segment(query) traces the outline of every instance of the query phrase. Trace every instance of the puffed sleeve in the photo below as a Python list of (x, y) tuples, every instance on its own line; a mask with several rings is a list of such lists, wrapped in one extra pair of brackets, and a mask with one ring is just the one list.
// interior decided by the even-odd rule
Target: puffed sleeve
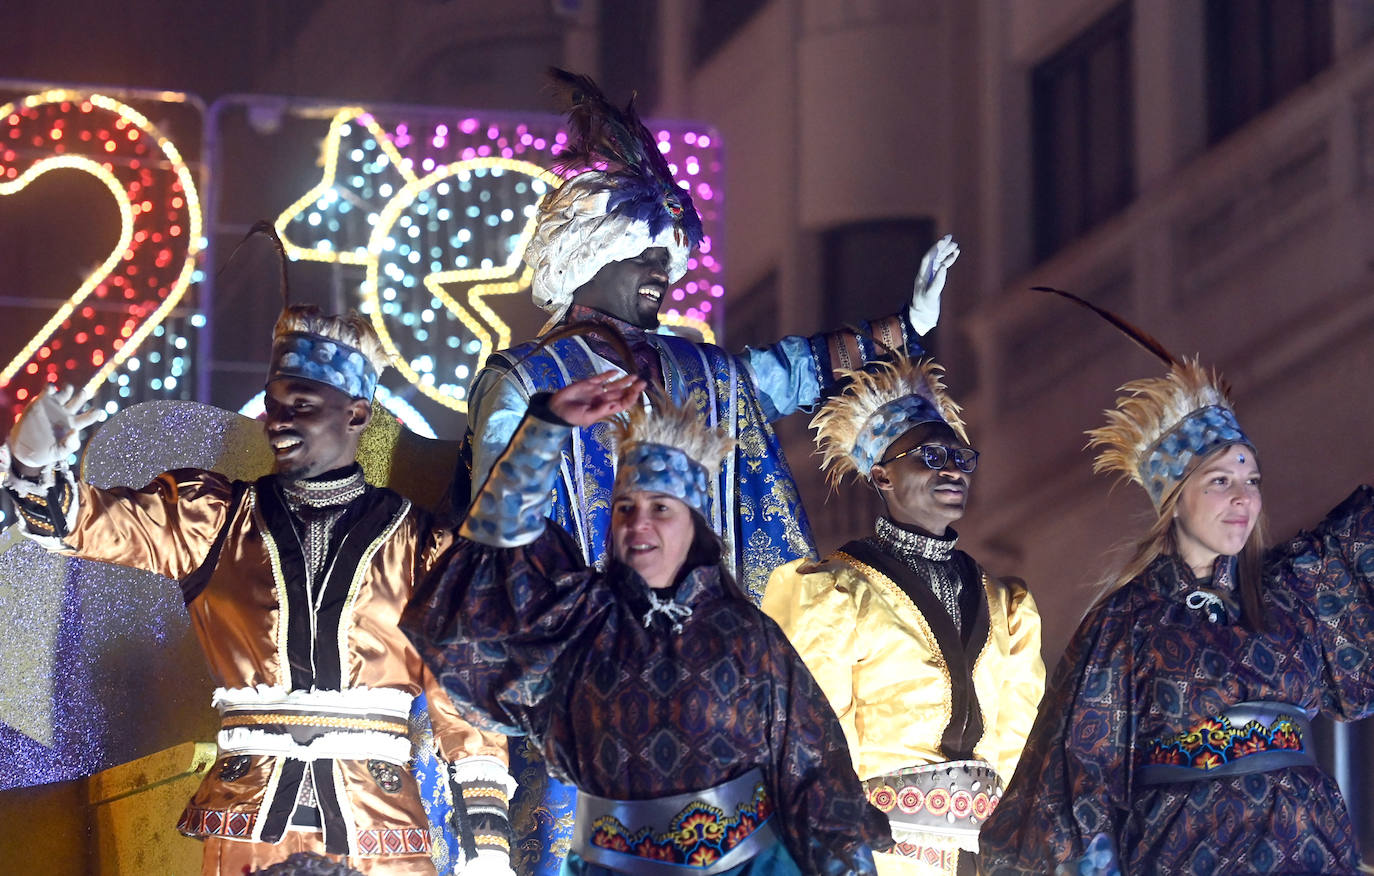
[(552, 482), (557, 472), (559, 449), (572, 427), (553, 418), (542, 395), (535, 396), (528, 414), (481, 487), (452, 547), (418, 586), (400, 624), (458, 709), (490, 731), (543, 737), (553, 696), (560, 689), (566, 670), (559, 657), (594, 631), (613, 597), (583, 561), (581, 551), (566, 532), (546, 519)]
[(1287, 589), (1313, 618), (1313, 634), (1325, 656), (1326, 687), (1322, 711), (1340, 720), (1354, 720), (1374, 715), (1374, 489), (1362, 485), (1327, 515), (1314, 530), (1300, 534), (1272, 551), (1266, 564), (1266, 586)]
[(433, 574), (419, 586), (400, 623), (450, 698), (466, 716), (487, 729), (510, 735), (528, 734), (542, 740), (555, 693), (564, 686), (567, 669), (559, 658), (596, 630), (611, 601), (610, 593), (583, 564), (580, 551), (565, 531), (547, 522), (543, 533), (529, 544), (513, 548), (494, 547), (461, 537)]
[(997, 725), (991, 729), (995, 734), (996, 768), (1001, 777), (1010, 778), (1014, 773), (1037, 713), (1045, 689), (1045, 668), (1041, 653), (1041, 621), (1034, 598), (1022, 582), (1016, 579), (1006, 579), (1001, 582), (1007, 593), (1008, 652), (997, 709)]
[(829, 876), (876, 873), (871, 850), (890, 848), (892, 838), (886, 817), (869, 804), (853, 766), (841, 727), (823, 692), (779, 627), (767, 617), (762, 618), (774, 683), (770, 745), (773, 751), (772, 764), (786, 844), (803, 872)]
[(857, 632), (858, 622), (857, 608), (853, 594), (839, 588), (836, 575), (804, 557), (779, 567), (771, 574), (761, 607), (781, 628), (822, 690), (839, 720), (851, 753), (857, 758), (858, 738), (855, 720), (853, 672), (861, 657)]
[(999, 805), (980, 831), (980, 872), (994, 874), (1054, 873), (1058, 865), (1081, 859), (1099, 834), (1117, 840), (1119, 824), (1130, 800), (1131, 730), (1134, 708), (1132, 620), (1128, 596), (1119, 590), (1085, 617), (1057, 668), (1011, 782)]
[(469, 421), (472, 434), (472, 470), (471, 474), (472, 496), (453, 497), (454, 508), (460, 508), (476, 495), (497, 460), (504, 452), (529, 408), (529, 398), (519, 380), (506, 369), (489, 362), (479, 373), (471, 386), (469, 404)]
[[(501, 734), (476, 728), (463, 717), (428, 668), (422, 668), (422, 686), (425, 691), (435, 741), (441, 757), (446, 761), (452, 763), (468, 758), (489, 758), (499, 762), (503, 767), (508, 764), (506, 737)], [(423, 580), (428, 573), (437, 566), (440, 559), (454, 543), (455, 538), (451, 530), (441, 526), (433, 526), (424, 538), (422, 549), (418, 555), (416, 580)]]
[(73, 479), (60, 470), (56, 481), (42, 488), (12, 480), (10, 486), (25, 534), (45, 547), (80, 557), (150, 571), (181, 581), (199, 568), (207, 558), (235, 503), (234, 483), (219, 474), (195, 469), (182, 469), (163, 473), (142, 489), (120, 487), (101, 489)]

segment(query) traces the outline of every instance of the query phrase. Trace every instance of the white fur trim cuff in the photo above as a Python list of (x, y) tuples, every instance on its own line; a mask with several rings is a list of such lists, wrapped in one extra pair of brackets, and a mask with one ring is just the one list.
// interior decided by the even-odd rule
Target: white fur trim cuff
[(222, 715), (241, 710), (279, 710), (303, 714), (322, 713), (347, 714), (379, 714), (408, 719), (414, 698), (413, 694), (402, 689), (357, 687), (344, 690), (288, 690), (282, 686), (258, 685), (254, 687), (232, 688), (217, 688), (213, 695), (212, 704)]
[(449, 770), (452, 781), (461, 785), (470, 782), (485, 782), (499, 785), (505, 789), (508, 796), (513, 795), (517, 786), (515, 779), (509, 773), (506, 764), (496, 758), (488, 756), (476, 756), (449, 763)]
[(379, 760), (402, 766), (410, 759), (412, 748), (409, 738), (387, 733), (372, 731), (326, 732), (305, 743), (298, 743), (289, 734), (256, 728), (236, 727), (219, 731), (217, 740), (221, 756), (226, 755), (246, 754), (288, 757), (305, 761), (333, 759), (338, 760)]

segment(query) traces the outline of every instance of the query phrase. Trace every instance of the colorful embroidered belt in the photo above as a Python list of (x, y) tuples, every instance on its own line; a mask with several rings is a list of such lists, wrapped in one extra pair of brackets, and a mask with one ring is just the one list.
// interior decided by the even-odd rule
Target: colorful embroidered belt
[(1137, 763), (1136, 781), (1146, 785), (1203, 780), (1317, 764), (1308, 744), (1312, 730), (1308, 717), (1302, 709), (1286, 703), (1257, 701), (1240, 703), (1182, 733), (1149, 741), (1144, 747)]
[(735, 779), (711, 788), (668, 797), (631, 801), (601, 798), (581, 790), (578, 794), (571, 849), (588, 863), (635, 876), (664, 876), (671, 874), (718, 874), (743, 864), (779, 841), (770, 819), (774, 808), (759, 769), (754, 769)]
[(992, 765), (980, 760), (962, 760), (907, 768), (885, 775), (867, 779), (863, 783), (870, 803), (888, 816), (893, 835), (899, 844), (910, 841), (919, 842), (933, 834), (957, 840), (976, 840), (979, 829), (995, 808), (1001, 796), (1002, 782)]

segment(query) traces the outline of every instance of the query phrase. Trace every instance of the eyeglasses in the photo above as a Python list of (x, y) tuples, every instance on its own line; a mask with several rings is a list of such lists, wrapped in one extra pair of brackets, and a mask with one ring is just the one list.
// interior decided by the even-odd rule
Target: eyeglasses
[(952, 448), (939, 444), (922, 444), (882, 460), (875, 464), (885, 465), (912, 454), (918, 454), (927, 467), (937, 471), (943, 469), (951, 458), (958, 469), (965, 473), (974, 472), (980, 452), (969, 448)]

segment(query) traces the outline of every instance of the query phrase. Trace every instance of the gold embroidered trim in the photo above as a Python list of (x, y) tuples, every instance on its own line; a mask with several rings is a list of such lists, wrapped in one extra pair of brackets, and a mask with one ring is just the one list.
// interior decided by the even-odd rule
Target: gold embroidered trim
[(931, 646), (929, 650), (934, 661), (944, 677), (942, 700), (943, 716), (939, 726), (948, 726), (952, 718), (952, 681), (950, 672), (933, 632), (923, 614), (901, 587), (877, 569), (842, 551), (836, 551), (830, 556), (849, 565), (890, 598), (913, 619)]
[(404, 735), (408, 733), (408, 723), (402, 720), (370, 719), (341, 716), (328, 716), (288, 713), (249, 713), (228, 715), (222, 720), (221, 727), (226, 728), (245, 726), (277, 725), (339, 728), (357, 730), (373, 730)]

